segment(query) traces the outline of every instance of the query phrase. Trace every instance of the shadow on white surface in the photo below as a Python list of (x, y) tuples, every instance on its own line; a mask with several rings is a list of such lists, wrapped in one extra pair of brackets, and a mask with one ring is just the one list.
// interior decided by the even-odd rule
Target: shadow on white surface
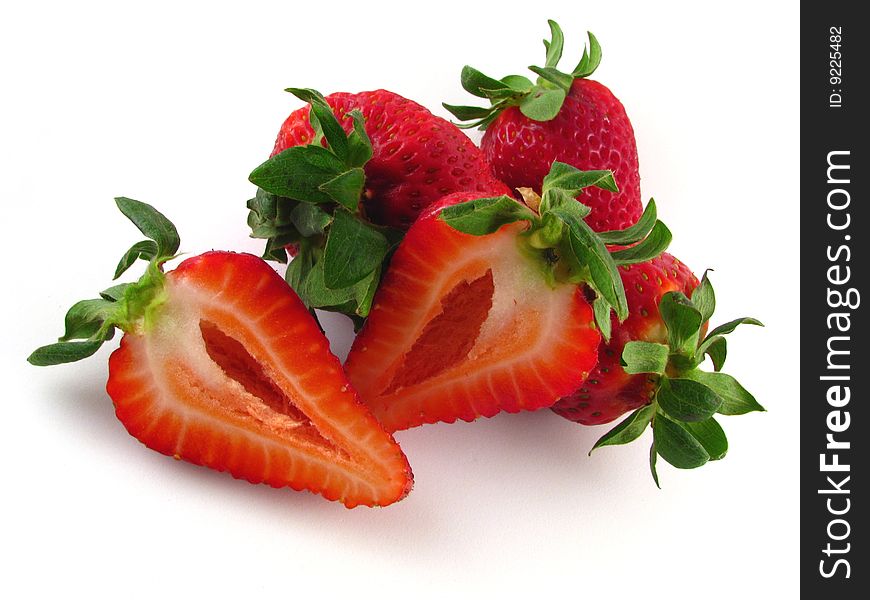
[(93, 373), (76, 371), (58, 372), (43, 387), (41, 411), (68, 440), (55, 440), (77, 458), (76, 467), (98, 477), (104, 475), (120, 486), (136, 486), (121, 493), (142, 495), (163, 506), (162, 510), (220, 512), (226, 520), (253, 519), (268, 523), (271, 535), (290, 540), (301, 535), (308, 539), (319, 536), (356, 547), (358, 551), (386, 555), (413, 552), (419, 561), (443, 552), (444, 538), (463, 539), (463, 523), (500, 505), (499, 511), (522, 512), (529, 506), (539, 506), (546, 511), (546, 498), (556, 495), (575, 494), (579, 509), (586, 497), (599, 496), (601, 488), (591, 483), (612, 478), (603, 461), (586, 458), (586, 453), (600, 433), (568, 422), (546, 409), (535, 413), (503, 414), (469, 423), (427, 425), (395, 434), (408, 457), (415, 474), (415, 488), (405, 500), (386, 508), (350, 510), (311, 493), (251, 484), (228, 475), (167, 457), (147, 449), (128, 434), (114, 415), (113, 406), (101, 383), (105, 378), (99, 365), (82, 366)]

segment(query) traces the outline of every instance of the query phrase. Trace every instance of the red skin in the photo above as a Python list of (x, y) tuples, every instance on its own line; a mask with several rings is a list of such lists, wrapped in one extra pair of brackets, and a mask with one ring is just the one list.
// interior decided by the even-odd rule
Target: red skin
[(607, 423), (650, 402), (657, 383), (655, 377), (648, 374), (629, 375), (623, 370), (620, 360), (625, 344), (630, 341), (644, 341), (667, 344), (667, 330), (660, 316), (658, 306), (662, 296), (669, 291), (680, 291), (689, 296), (699, 282), (688, 267), (670, 254), (665, 253), (645, 263), (619, 267), (630, 311), (628, 317), (621, 325), (613, 316), (610, 342), (602, 341), (599, 351), (599, 361), (587, 380), (580, 389), (556, 403), (552, 409), (564, 418), (586, 425), (597, 425)]
[(372, 312), (354, 343), (345, 365), (348, 377), (387, 432), (440, 421), (472, 420), (480, 416), (490, 417), (501, 411), (515, 412), (550, 407), (557, 399), (578, 388), (596, 362), (600, 335), (593, 323), (593, 312), (579, 287), (567, 284), (550, 287), (534, 263), (521, 250), (517, 236), (526, 228), (526, 223), (512, 223), (487, 236), (472, 236), (455, 230), (437, 217), (442, 207), (478, 197), (475, 193), (457, 193), (430, 207), (410, 228), (394, 256), (374, 299)]
[(550, 121), (540, 122), (525, 117), (517, 107), (506, 108), (487, 128), (480, 145), (496, 176), (511, 188), (530, 187), (540, 193), (542, 182), (554, 161), (564, 162), (582, 170), (612, 170), (620, 191), (616, 194), (593, 187), (585, 189), (579, 200), (593, 209), (586, 221), (594, 231), (623, 229), (635, 223), (642, 213), (637, 150), (633, 128), (620, 101), (603, 84), (587, 79), (576, 79), (558, 115)]
[[(325, 96), (346, 131), (352, 131), (352, 119), (345, 115), (353, 109), (360, 109), (365, 119), (366, 131), (372, 142), (374, 157), (365, 165), (366, 187), (363, 209), (372, 222), (406, 230), (415, 220), (420, 211), (447, 194), (460, 191), (473, 191), (485, 195), (510, 194), (510, 189), (495, 177), (481, 152), (461, 130), (446, 120), (434, 115), (421, 105), (385, 89), (354, 94), (341, 92)], [(309, 105), (292, 112), (281, 127), (272, 155), (294, 146), (311, 143), (314, 133), (309, 121)]]
[(110, 356), (107, 390), (115, 406), (117, 416), (131, 434), (148, 447), (175, 458), (221, 471), (251, 482), (313, 491), (347, 506), (389, 504), (406, 496), (412, 484), (411, 471), (400, 448), (361, 404), (319, 328), (298, 297), (276, 272), (256, 256), (223, 252), (210, 252), (186, 260), (166, 276), (164, 301), (150, 309), (142, 326), (123, 336), (120, 347)]

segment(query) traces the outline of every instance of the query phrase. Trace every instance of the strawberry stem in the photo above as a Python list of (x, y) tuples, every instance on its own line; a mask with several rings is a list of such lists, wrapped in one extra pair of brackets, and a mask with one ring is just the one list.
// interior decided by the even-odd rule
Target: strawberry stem
[(455, 229), (473, 235), (489, 235), (506, 224), (526, 220), (530, 225), (521, 238), (530, 255), (541, 265), (548, 282), (585, 283), (594, 291), (598, 299), (595, 312), (596, 323), (605, 338), (609, 338), (611, 308), (622, 322), (628, 315), (628, 306), (617, 265), (644, 262), (660, 254), (670, 242), (671, 234), (665, 225), (657, 220), (655, 203), (650, 201), (639, 225), (620, 232), (609, 232), (610, 239), (618, 239), (624, 244), (634, 244), (630, 248), (610, 252), (603, 238), (595, 233), (583, 219), (590, 214), (590, 209), (575, 199), (585, 188), (593, 186), (612, 191), (618, 191), (611, 171), (582, 171), (559, 161), (553, 163), (550, 173), (544, 178), (541, 197), (525, 192), (525, 205), (507, 196), (478, 199), (450, 206), (442, 210), (438, 217)]
[(180, 240), (174, 226), (165, 216), (148, 204), (128, 198), (115, 198), (118, 208), (150, 239), (138, 243), (125, 253), (116, 269), (115, 278), (121, 275), (138, 259), (148, 260), (145, 272), (137, 282), (115, 285), (101, 292), (100, 298), (84, 300), (76, 303), (68, 311), (65, 318), (65, 334), (55, 343), (40, 347), (27, 358), (28, 362), (37, 366), (46, 366), (77, 361), (94, 354), (104, 342), (112, 338), (116, 328), (133, 333), (146, 331), (155, 317), (155, 311), (165, 300), (163, 264), (175, 256)]
[(588, 32), (588, 47), (584, 46), (582, 57), (575, 68), (568, 74), (557, 69), (564, 46), (564, 35), (559, 25), (554, 20), (548, 20), (551, 34), (550, 40), (544, 40), (546, 54), (544, 67), (530, 65), (529, 70), (538, 76), (535, 83), (522, 75), (509, 75), (499, 79), (494, 79), (467, 65), (461, 71), (461, 85), (469, 94), (490, 100), (491, 107), (484, 107), (443, 104), (461, 123), (456, 123), (460, 127), (485, 129), (505, 109), (516, 105), (525, 116), (535, 121), (550, 121), (557, 115), (575, 80), (588, 77), (594, 73), (601, 61), (602, 51), (597, 39), (592, 33)]

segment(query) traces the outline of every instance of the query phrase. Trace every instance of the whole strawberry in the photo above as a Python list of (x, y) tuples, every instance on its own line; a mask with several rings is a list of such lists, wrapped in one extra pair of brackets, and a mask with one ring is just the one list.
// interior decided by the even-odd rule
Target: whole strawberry
[[(654, 440), (650, 456), (652, 473), (658, 485), (655, 465), (657, 455), (679, 468), (694, 468), (723, 457), (727, 450), (727, 439), (714, 414), (736, 415), (765, 409), (733, 377), (721, 372), (726, 356), (727, 343), (724, 336), (741, 324), (762, 325), (754, 318), (735, 319), (706, 333), (708, 322), (715, 308), (715, 295), (706, 274), (700, 282), (684, 264), (669, 254), (664, 253), (650, 261), (620, 267), (630, 315), (621, 323), (613, 323), (611, 339), (602, 343), (599, 349), (599, 363), (579, 390), (555, 404), (552, 410), (565, 418), (586, 425), (607, 423), (630, 411), (635, 411), (599, 440), (593, 448), (631, 442), (651, 426)], [(698, 368), (709, 356), (715, 372), (707, 372)]]
[(605, 169), (613, 172), (619, 191), (594, 190), (582, 199), (592, 210), (587, 222), (596, 231), (623, 229), (637, 221), (642, 212), (637, 151), (633, 128), (622, 104), (605, 85), (589, 79), (600, 63), (601, 49), (595, 37), (589, 32), (589, 49), (571, 73), (563, 73), (556, 68), (563, 51), (563, 34), (557, 23), (549, 21), (553, 39), (543, 42), (547, 49), (544, 67), (528, 67), (539, 76), (535, 83), (523, 76), (512, 74), (497, 81), (466, 65), (462, 72), (462, 85), (471, 94), (492, 101), (489, 108), (443, 105), (459, 119), (470, 122), (465, 127), (479, 126), (485, 130), (481, 146), (496, 175), (510, 187), (530, 187), (538, 191), (553, 161), (565, 162), (582, 170)]
[(446, 194), (463, 191), (495, 196), (508, 193), (508, 188), (494, 177), (480, 150), (457, 127), (410, 100), (384, 90), (354, 94), (338, 93), (325, 98), (315, 90), (290, 88), (290, 92), (310, 104), (290, 114), (281, 129), (271, 158), (251, 172), (250, 180), (259, 187), (256, 197), (248, 202), (251, 236), (267, 240), (264, 258), (286, 262), (288, 252), (296, 257), (289, 265), (285, 277), (307, 306), (345, 313), (359, 324), (367, 314), (385, 262), (405, 231), (423, 209)]
[(667, 252), (647, 262), (620, 267), (620, 273), (629, 308), (628, 316), (621, 324), (614, 321), (611, 339), (599, 348), (599, 362), (579, 391), (557, 402), (552, 409), (561, 416), (584, 425), (597, 425), (610, 422), (628, 412), (648, 404), (655, 391), (655, 380), (644, 374), (627, 374), (620, 363), (625, 345), (633, 340), (667, 344), (668, 331), (659, 311), (659, 303), (666, 292), (677, 291), (689, 296), (700, 282), (686, 265)]
[[(381, 89), (357, 93), (335, 93), (324, 97), (346, 132), (353, 130), (352, 110), (359, 110), (365, 122), (365, 131), (371, 141), (372, 156), (365, 166), (365, 189), (362, 202), (366, 216), (374, 223), (407, 230), (421, 211), (433, 202), (450, 193), (465, 191), (499, 194), (508, 193), (506, 186), (494, 177), (490, 165), (485, 161), (481, 152), (459, 128), (415, 102), (390, 91)], [(310, 120), (310, 105), (292, 112), (282, 125), (272, 152), (273, 156), (291, 147), (309, 144), (316, 139)]]

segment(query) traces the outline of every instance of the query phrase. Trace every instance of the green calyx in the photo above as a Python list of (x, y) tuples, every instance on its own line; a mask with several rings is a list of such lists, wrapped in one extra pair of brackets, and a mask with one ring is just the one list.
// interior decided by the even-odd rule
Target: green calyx
[(549, 20), (551, 39), (543, 41), (546, 51), (545, 66), (530, 66), (529, 70), (537, 75), (535, 82), (522, 75), (509, 75), (500, 79), (494, 79), (467, 65), (461, 71), (461, 84), (465, 90), (476, 97), (488, 99), (492, 105), (485, 107), (442, 104), (460, 121), (466, 121), (458, 127), (484, 129), (506, 108), (516, 105), (527, 118), (538, 121), (549, 121), (557, 115), (575, 79), (588, 77), (596, 70), (601, 60), (601, 47), (593, 34), (588, 32), (589, 45), (584, 50), (580, 61), (571, 72), (565, 73), (557, 69), (564, 48), (564, 37), (561, 29), (555, 21)]
[[(628, 316), (628, 306), (618, 266), (650, 260), (665, 250), (671, 239), (670, 230), (657, 218), (655, 203), (651, 200), (639, 222), (626, 230), (595, 233), (584, 220), (591, 210), (575, 199), (584, 188), (593, 186), (614, 192), (618, 190), (611, 171), (581, 171), (569, 165), (556, 161), (543, 181), (541, 197), (527, 191), (525, 204), (506, 196), (478, 199), (447, 207), (440, 212), (439, 218), (455, 229), (473, 235), (489, 235), (506, 224), (521, 221), (530, 223), (520, 240), (529, 256), (540, 264), (545, 277), (553, 283), (587, 284), (596, 295), (593, 305), (596, 323), (605, 338), (609, 339), (611, 326), (610, 311), (614, 311), (621, 322)], [(617, 244), (631, 247), (611, 252), (607, 246)]]
[[(668, 331), (668, 344), (632, 340), (625, 345), (622, 356), (623, 369), (630, 374), (648, 373), (657, 383), (651, 403), (635, 411), (597, 441), (592, 450), (603, 446), (625, 444), (635, 440), (650, 426), (653, 431), (653, 442), (650, 454), (650, 468), (657, 487), (656, 456), (660, 457), (677, 468), (690, 469), (724, 457), (728, 449), (727, 437), (714, 415), (736, 415), (765, 410), (737, 380), (721, 371), (726, 357), (726, 334), (731, 333), (740, 324), (763, 325), (753, 317), (736, 319), (715, 328), (702, 338), (702, 331), (715, 310), (715, 294), (706, 273), (690, 298), (679, 292), (670, 292), (663, 295), (658, 308)], [(699, 368), (708, 356), (714, 367), (713, 373)]]
[(287, 268), (286, 279), (307, 306), (347, 314), (359, 324), (368, 314), (384, 262), (402, 235), (397, 231), (372, 224), (363, 214), (361, 203), (365, 189), (364, 165), (371, 159), (373, 152), (362, 114), (356, 109), (347, 114), (354, 121), (351, 133), (346, 133), (324, 97), (314, 89), (287, 88), (298, 98), (310, 104), (309, 118), (316, 137), (310, 144), (286, 149), (254, 169), (248, 179), (258, 187), (256, 196), (248, 201), (248, 222), (252, 237), (267, 240), (263, 258), (288, 263), (287, 245), (298, 246), (297, 255)]
[(149, 261), (146, 271), (137, 282), (117, 284), (100, 292), (100, 298), (79, 301), (70, 308), (65, 317), (65, 332), (58, 342), (37, 348), (27, 359), (32, 365), (45, 366), (77, 361), (94, 354), (105, 341), (112, 339), (116, 327), (125, 332), (140, 332), (146, 329), (153, 311), (165, 301), (163, 263), (175, 256), (180, 243), (176, 228), (165, 216), (148, 204), (128, 198), (120, 197), (115, 199), (117, 206), (137, 227), (148, 239), (134, 244), (121, 258), (115, 272), (115, 280), (139, 259)]

